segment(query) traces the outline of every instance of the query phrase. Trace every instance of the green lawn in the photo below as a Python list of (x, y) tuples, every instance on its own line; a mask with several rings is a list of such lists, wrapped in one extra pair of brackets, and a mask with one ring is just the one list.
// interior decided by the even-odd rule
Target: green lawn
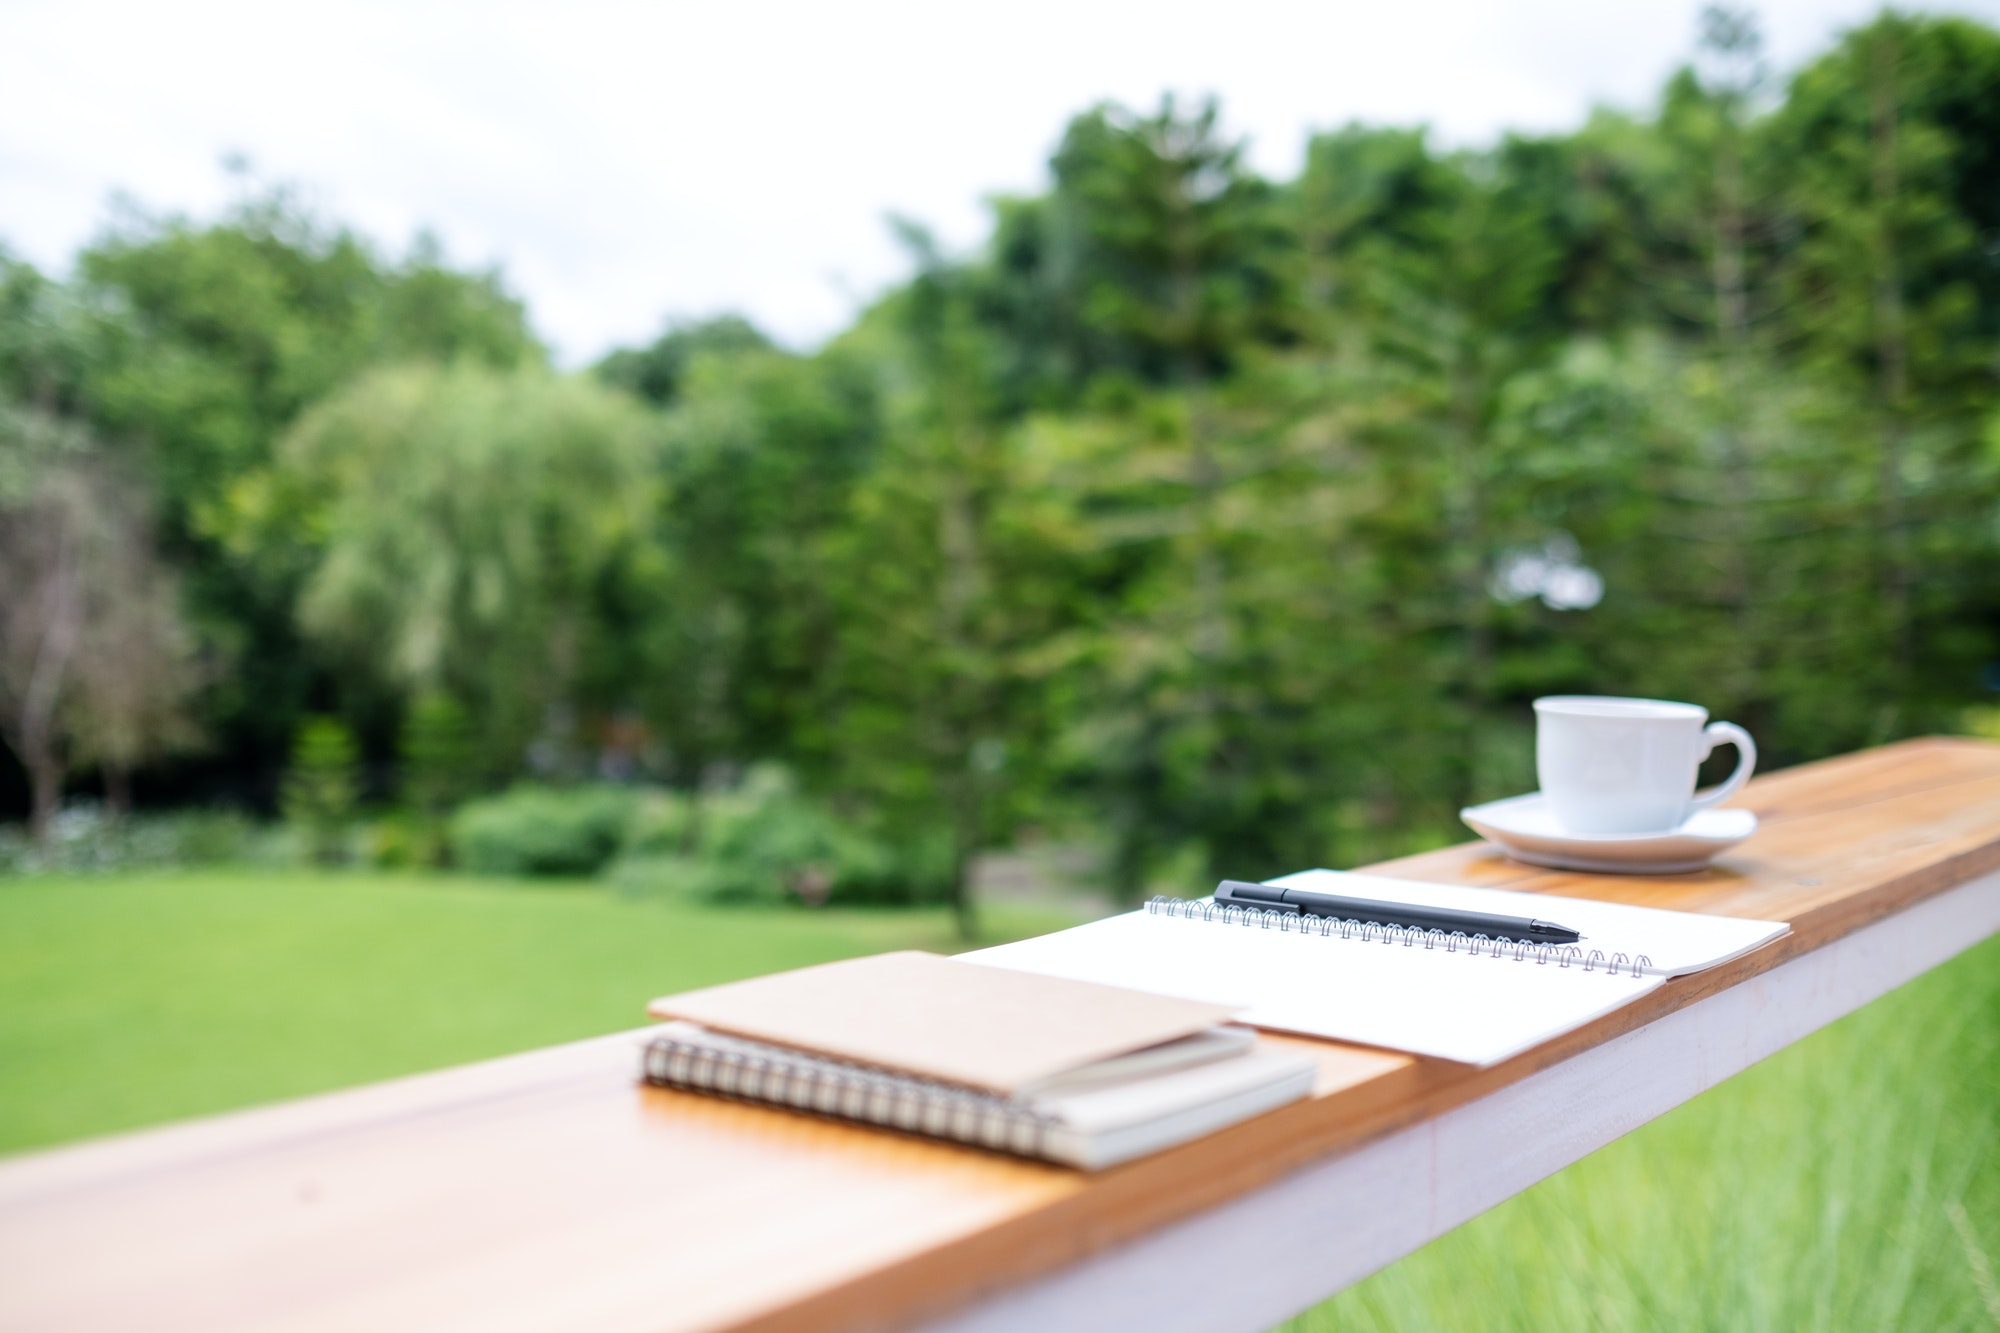
[[(943, 911), (774, 911), (690, 907), (618, 897), (595, 885), (508, 884), (440, 876), (246, 871), (0, 880), (0, 1152), (244, 1106), (644, 1025), (644, 1002), (660, 993), (896, 947), (959, 949)], [(988, 912), (987, 926), (996, 941), (1056, 928), (1065, 918)]]
[[(506, 885), (437, 877), (243, 872), (0, 881), (0, 1149), (16, 1149), (329, 1088), (636, 1025), (647, 997), (679, 988), (893, 946), (956, 947), (942, 913), (760, 911), (694, 908), (620, 899), (594, 886)], [(1288, 1325), (1296, 1333), (1344, 1330), (1986, 1329), (2000, 1323), (2000, 941), (1992, 941), (1547, 1181)], [(990, 922), (995, 939), (1052, 927), (1061, 921), (1017, 913)]]

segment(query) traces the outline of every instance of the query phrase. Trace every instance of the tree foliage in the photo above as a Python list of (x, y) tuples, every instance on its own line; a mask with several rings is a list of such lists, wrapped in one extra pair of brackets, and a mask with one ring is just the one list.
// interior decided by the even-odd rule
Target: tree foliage
[[(198, 630), (236, 654), (201, 709), (219, 764), (254, 770), (283, 747), (306, 709), (343, 709), (377, 759), (402, 746), (411, 799), (430, 810), (516, 776), (649, 775), (692, 792), (724, 790), (774, 760), (870, 845), (907, 847), (963, 912), (974, 856), (1035, 828), (1090, 832), (1119, 891), (1371, 859), (1456, 836), (1459, 806), (1531, 786), (1528, 701), (1559, 690), (1689, 697), (1749, 725), (1772, 762), (1789, 762), (1950, 725), (2000, 679), (2000, 35), (1973, 21), (1886, 12), (1780, 81), (1746, 12), (1712, 7), (1655, 107), (1473, 150), (1441, 150), (1420, 130), (1351, 125), (1315, 135), (1294, 180), (1263, 179), (1213, 102), (1090, 107), (1067, 126), (1042, 192), (996, 200), (987, 243), (958, 255), (899, 219), (914, 273), (818, 352), (786, 351), (734, 316), (681, 324), (577, 377), (551, 373), (497, 277), (451, 271), (433, 245), (390, 260), (275, 194), (213, 223), (126, 216), (83, 255), (69, 283), (0, 261), (0, 395), (54, 423), (81, 424), (153, 482), (163, 551), (180, 568)], [(454, 699), (481, 751), (455, 786), (442, 705)], [(704, 845), (694, 798), (682, 844)]]
[(201, 680), (193, 637), (182, 616), (178, 579), (159, 559), (143, 487), (85, 431), (36, 409), (0, 405), (0, 619), (0, 734), (27, 772), (31, 790), (31, 827), (36, 841), (44, 846), (67, 773), (74, 764), (94, 765), (103, 772), (114, 814), (129, 804), (127, 780), (135, 768), (201, 740), (190, 706)]
[(400, 694), (442, 690), (466, 702), (499, 770), (536, 738), (560, 747), (605, 625), (596, 602), (645, 530), (655, 478), (652, 425), (636, 405), (585, 380), (493, 372), (464, 364), (448, 370), (419, 366), (373, 372), (314, 408), (277, 447), (273, 483), (285, 538), (302, 537), (309, 569), (298, 603), (301, 627), (356, 678)]
[(523, 309), (494, 275), (452, 269), (435, 240), (423, 238), (402, 258), (386, 258), (354, 233), (320, 223), (290, 192), (275, 190), (248, 196), (214, 224), (122, 207), (103, 234), (76, 258), (77, 279), (61, 285), (0, 256), (0, 396), (88, 424), (105, 447), (151, 481), (161, 550), (182, 570), (190, 617), (229, 652), (234, 667), (208, 694), (211, 780), (227, 788), (276, 767), (302, 710), (334, 693), (329, 673), (297, 635), (293, 614), (300, 568), (266, 560), (244, 529), (256, 521), (257, 482), (279, 438), (305, 409), (373, 365), (406, 361), (467, 362), (504, 369), (542, 365), (544, 353), (527, 326)]

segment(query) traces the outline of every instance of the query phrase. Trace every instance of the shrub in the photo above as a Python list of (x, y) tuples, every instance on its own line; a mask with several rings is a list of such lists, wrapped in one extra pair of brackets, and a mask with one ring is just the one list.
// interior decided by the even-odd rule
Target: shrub
[(466, 803), (450, 821), (450, 846), (459, 865), (480, 874), (524, 876), (578, 876), (595, 874), (611, 861), (622, 846), (638, 800), (631, 789), (603, 786), (560, 788), (523, 784), (496, 796)]
[[(474, 873), (515, 876), (603, 874), (619, 891), (723, 903), (911, 903), (942, 898), (947, 858), (942, 837), (910, 844), (890, 842), (799, 790), (784, 768), (768, 765), (754, 767), (737, 788), (696, 797), (660, 789), (597, 785), (560, 788), (527, 784), (462, 806), (450, 823), (450, 844), (457, 865)], [(385, 822), (377, 826), (374, 842), (377, 857), (399, 854), (397, 834)]]
[(621, 852), (623, 856), (642, 858), (683, 855), (694, 851), (693, 841), (699, 834), (699, 824), (695, 817), (695, 800), (680, 793), (655, 788), (638, 791)]
[(633, 822), (632, 835), (610, 877), (624, 891), (668, 894), (724, 903), (910, 903), (940, 896), (943, 877), (937, 839), (908, 849), (888, 842), (801, 792), (783, 768), (767, 765), (754, 768), (736, 789), (694, 799), (653, 794), (649, 814)]
[(180, 865), (208, 865), (232, 863), (251, 859), (259, 827), (243, 814), (232, 810), (192, 810), (135, 821), (162, 829), (169, 846), (173, 863)]
[(357, 848), (359, 859), (371, 868), (399, 870), (433, 866), (441, 859), (442, 838), (432, 821), (407, 811), (395, 811), (369, 821), (360, 831)]
[(0, 873), (113, 871), (227, 863), (248, 859), (255, 850), (256, 827), (243, 814), (225, 810), (190, 810), (161, 815), (130, 815), (114, 819), (93, 801), (67, 805), (53, 821), (47, 850), (37, 849), (20, 828), (0, 828)]

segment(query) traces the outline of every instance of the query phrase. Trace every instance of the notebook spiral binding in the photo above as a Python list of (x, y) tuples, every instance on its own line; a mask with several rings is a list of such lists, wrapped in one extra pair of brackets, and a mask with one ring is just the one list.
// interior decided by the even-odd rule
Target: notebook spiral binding
[(651, 1083), (757, 1103), (774, 1104), (846, 1120), (863, 1122), (1029, 1156), (1044, 1156), (1053, 1119), (1016, 1100), (955, 1085), (891, 1074), (819, 1056), (762, 1055), (656, 1036), (644, 1049), (644, 1078)]
[(1586, 951), (1575, 945), (1542, 944), (1439, 929), (1309, 915), (1156, 895), (1145, 906), (1149, 914), (1361, 941), (1464, 953), (1581, 970), (1587, 973), (1601, 969), (1611, 976), (1628, 968), (1632, 977), (1641, 977), (1653, 961), (1646, 954), (1630, 957), (1622, 952)]

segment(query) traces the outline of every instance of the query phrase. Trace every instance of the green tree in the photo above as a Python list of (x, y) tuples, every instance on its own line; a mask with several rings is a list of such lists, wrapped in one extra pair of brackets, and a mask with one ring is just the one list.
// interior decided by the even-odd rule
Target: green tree
[(446, 847), (446, 824), (453, 811), (483, 786), (479, 742), (469, 712), (450, 695), (434, 691), (418, 695), (406, 708), (398, 742), (403, 797), (419, 824), (421, 859), (434, 863), (442, 860)]
[(1007, 428), (996, 366), (997, 339), (978, 323), (972, 274), (944, 260), (923, 230), (904, 223), (903, 236), (919, 263), (918, 276), (877, 314), (893, 337), (889, 380), (903, 389), (887, 396), (885, 435), (877, 463), (856, 487), (849, 518), (829, 549), (839, 611), (839, 649), (829, 686), (835, 781), (874, 804), (903, 841), (920, 845), (935, 830), (948, 846), (945, 890), (965, 938), (976, 933), (969, 870), (977, 852), (1007, 839), (1036, 780), (1046, 727), (1033, 657), (1062, 619), (1056, 554), (1020, 503), (1017, 443)]
[(1961, 544), (1982, 502), (1978, 431), (1993, 392), (1993, 348), (2000, 333), (2000, 283), (1981, 242), (2000, 230), (2000, 199), (1994, 198), (1995, 135), (2000, 133), (2000, 35), (1975, 23), (1886, 12), (1799, 73), (1769, 128), (1774, 153), (1793, 166), (1789, 201), (1800, 233), (1785, 267), (1800, 314), (1794, 330), (1801, 362), (1861, 409), (1847, 430), (1872, 455), (1874, 644), (1893, 677), (1883, 686), (1890, 734), (1918, 723), (1937, 672), (1966, 672), (1967, 663), (1938, 658), (1939, 630), (1956, 618), (1968, 555), (1977, 560), (1991, 549)]
[(303, 854), (315, 862), (334, 864), (346, 859), (345, 841), (360, 794), (360, 754), (352, 730), (335, 717), (314, 716), (306, 718), (292, 746), (290, 761), (280, 793), (280, 808), (285, 820), (299, 837)]
[(163, 550), (182, 571), (190, 617), (230, 651), (235, 668), (203, 695), (201, 725), (215, 743), (208, 762), (212, 778), (233, 783), (281, 758), (306, 699), (331, 687), (323, 666), (297, 633), (291, 610), (298, 592), (296, 565), (267, 562), (246, 528), (254, 526), (257, 483), (275, 443), (303, 410), (370, 365), (417, 358), (508, 367), (540, 364), (544, 358), (520, 306), (493, 273), (466, 274), (448, 266), (435, 240), (423, 238), (402, 258), (386, 258), (355, 233), (319, 221), (284, 190), (252, 195), (212, 223), (125, 209), (78, 258), (73, 282), (45, 287), (12, 324), (14, 337), (0, 330), (0, 378), (33, 384), (16, 392), (85, 422), (151, 484)]
[(1170, 95), (1150, 117), (1107, 104), (1073, 120), (1051, 161), (1055, 235), (1070, 251), (1072, 294), (1081, 333), (1095, 345), (1097, 366), (1134, 372), (1151, 381), (1193, 385), (1226, 372), (1249, 340), (1285, 341), (1287, 293), (1282, 270), (1283, 242), (1270, 187), (1243, 165), (1243, 145), (1223, 136), (1218, 105), (1210, 99), (1185, 116)]
[(1184, 658), (1156, 658), (1146, 671), (1096, 676), (1082, 698), (1087, 718), (1127, 717), (1127, 725), (1072, 732), (1102, 737), (1102, 744), (1075, 743), (1085, 783), (1096, 789), (1117, 830), (1116, 879), (1126, 897), (1139, 893), (1169, 827), (1187, 835), (1186, 810), (1167, 799), (1167, 772), (1189, 756), (1213, 778), (1244, 757), (1233, 744), (1224, 688), (1239, 646), (1233, 634), (1224, 496), (1230, 484), (1214, 387), (1261, 347), (1289, 340), (1290, 293), (1283, 267), (1284, 239), (1272, 190), (1243, 166), (1241, 145), (1224, 137), (1213, 101), (1184, 116), (1170, 97), (1152, 117), (1104, 106), (1072, 122), (1052, 161), (1054, 235), (1069, 246), (1077, 327), (1106, 394), (1119, 395), (1118, 376), (1162, 386), (1149, 409), (1134, 414), (1145, 447), (1103, 461), (1125, 479), (1101, 481), (1119, 493), (1125, 527), (1151, 533), (1118, 562), (1129, 585), (1165, 594), (1126, 602), (1122, 614), (1098, 618), (1095, 633), (1106, 641), (1092, 656), (1122, 655), (1122, 644), (1166, 633), (1183, 645)]
[[(0, 257), (0, 398), (52, 433), (88, 435), (133, 484), (132, 513), (156, 513), (164, 574), (185, 584), (187, 644), (233, 664), (190, 717), (216, 740), (210, 772), (233, 777), (281, 756), (307, 699), (338, 709), (381, 751), (401, 724), (407, 798), (442, 810), (451, 773), (618, 763), (713, 793), (768, 759), (794, 772), (815, 815), (907, 846), (911, 874), (965, 897), (967, 863), (1029, 822), (1105, 830), (1120, 890), (1374, 858), (1458, 835), (1457, 806), (1531, 783), (1527, 701), (1551, 690), (1690, 696), (1748, 722), (1778, 762), (1886, 739), (1958, 716), (2000, 659), (2000, 453), (1992, 444), (2000, 327), (2000, 35), (1970, 21), (1883, 13), (1780, 82), (1767, 77), (1751, 16), (1715, 7), (1655, 107), (1471, 151), (1441, 151), (1419, 130), (1353, 125), (1314, 137), (1296, 180), (1259, 179), (1213, 103), (1090, 108), (1066, 127), (1045, 190), (997, 201), (986, 245), (952, 258), (907, 225), (916, 271), (818, 353), (788, 353), (735, 317), (681, 324), (571, 380), (550, 374), (497, 274), (454, 272), (431, 241), (397, 259), (269, 194), (211, 223), (125, 214), (60, 283)], [(424, 699), (459, 699), (480, 753), (447, 761), (465, 737)], [(89, 763), (82, 731), (61, 731), (60, 762)], [(76, 649), (66, 661), (141, 657)]]
[[(1298, 189), (1300, 228), (1312, 245), (1310, 312), (1326, 388), (1375, 400), (1355, 443), (1370, 457), (1365, 471), (1394, 498), (1376, 516), (1376, 555), (1386, 591), (1374, 631), (1407, 644), (1408, 670), (1432, 682), (1433, 699), (1407, 745), (1424, 760), (1410, 767), (1450, 810), (1467, 802), (1478, 788), (1495, 718), (1507, 703), (1497, 667), (1498, 631), (1490, 585), (1499, 546), (1491, 484), (1494, 418), (1508, 382), (1552, 356), (1572, 322), (1563, 295), (1575, 271), (1576, 229), (1566, 221), (1577, 205), (1575, 161), (1546, 142), (1510, 138), (1489, 154), (1434, 157), (1419, 138), (1351, 129), (1312, 143)], [(1325, 402), (1333, 421), (1356, 418), (1357, 403)]]
[(869, 358), (845, 342), (809, 359), (771, 350), (695, 357), (675, 406), (661, 418), (663, 494), (653, 520), (655, 562), (620, 584), (622, 623), (631, 627), (624, 675), (635, 684), (631, 696), (661, 735), (675, 776), (694, 786), (758, 758), (787, 759), (821, 772), (830, 760), (828, 721), (821, 712), (824, 675), (839, 636), (836, 590), (830, 583), (825, 545), (847, 520), (854, 488), (876, 462), (880, 433), (877, 388)]
[(770, 340), (744, 317), (725, 315), (702, 321), (673, 324), (662, 336), (643, 349), (619, 349), (606, 356), (594, 370), (608, 383), (631, 392), (657, 406), (670, 406), (680, 395), (694, 358), (705, 355), (726, 356), (774, 349)]
[(441, 689), (464, 701), (477, 721), (489, 772), (517, 769), (531, 740), (556, 747), (552, 760), (574, 747), (576, 721), (596, 703), (583, 692), (595, 658), (604, 653), (601, 590), (644, 541), (655, 488), (656, 432), (633, 402), (582, 378), (418, 366), (372, 372), (310, 412), (280, 445), (268, 486), (267, 548), (306, 567), (298, 615), (306, 633), (354, 677), (405, 698)]

